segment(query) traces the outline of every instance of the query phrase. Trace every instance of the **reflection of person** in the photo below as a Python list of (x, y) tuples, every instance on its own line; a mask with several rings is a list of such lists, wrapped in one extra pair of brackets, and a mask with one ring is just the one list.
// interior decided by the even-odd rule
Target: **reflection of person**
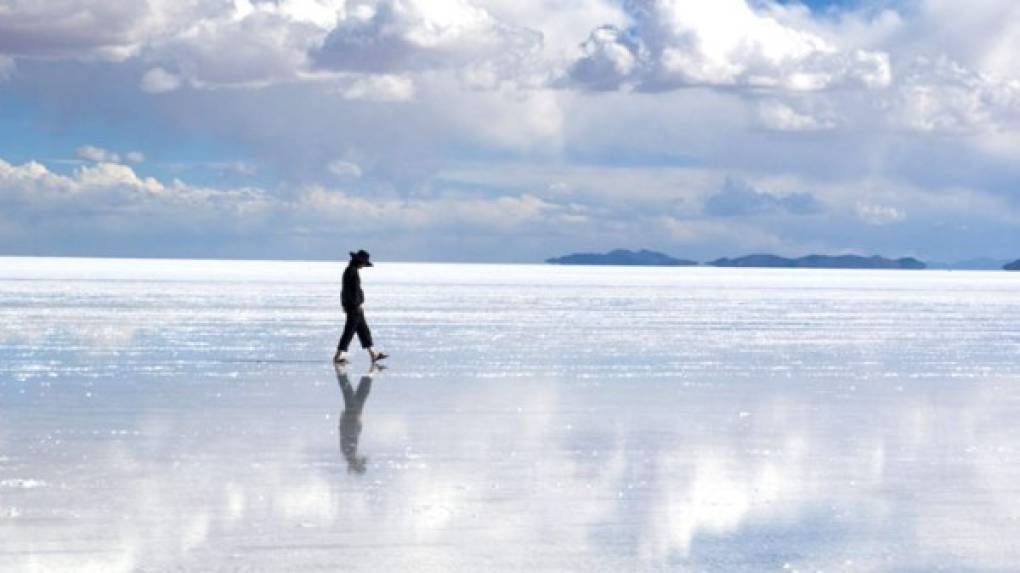
[(344, 409), (340, 417), (339, 426), (340, 445), (341, 451), (348, 464), (348, 471), (355, 473), (365, 473), (367, 458), (357, 454), (359, 440), (362, 429), (361, 414), (371, 389), (373, 377), (382, 371), (382, 367), (374, 364), (366, 374), (361, 377), (356, 390), (352, 387), (345, 368), (338, 363), (335, 367), (337, 379), (343, 395), (344, 403)]
[(370, 254), (362, 249), (356, 253), (350, 252), (351, 260), (343, 274), (341, 298), (342, 306), (346, 316), (345, 326), (334, 357), (334, 362), (344, 364), (348, 361), (347, 352), (350, 343), (356, 333), (363, 348), (367, 350), (373, 363), (388, 356), (384, 353), (374, 349), (371, 332), (365, 318), (362, 306), (364, 302), (364, 294), (361, 287), (359, 269), (374, 266), (370, 261)]

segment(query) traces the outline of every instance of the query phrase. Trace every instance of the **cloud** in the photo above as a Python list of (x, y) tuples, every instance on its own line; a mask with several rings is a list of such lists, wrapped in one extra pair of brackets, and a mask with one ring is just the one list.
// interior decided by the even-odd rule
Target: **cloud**
[(901, 84), (891, 107), (894, 117), (907, 128), (922, 132), (957, 134), (992, 132), (1007, 128), (1020, 126), (1020, 79), (997, 79), (969, 69), (945, 57), (941, 57), (934, 61), (924, 58), (916, 60)]
[(134, 2), (107, 2), (103, 0), (84, 0), (57, 2), (39, 2), (16, 0), (4, 4), (0, 12), (0, 53), (22, 57), (42, 57), (47, 58), (70, 57), (100, 58), (121, 60), (136, 53), (144, 36), (143, 30), (150, 11), (146, 3)]
[(906, 218), (906, 214), (902, 211), (892, 206), (859, 202), (856, 207), (857, 215), (864, 221), (869, 224), (878, 226), (901, 222)]
[(362, 168), (357, 164), (350, 161), (338, 159), (330, 162), (327, 167), (330, 173), (342, 178), (358, 178), (362, 176)]
[(741, 0), (719, 0), (712, 2), (693, 0), (651, 0), (633, 9), (634, 25), (625, 29), (609, 26), (598, 27), (581, 47), (582, 54), (569, 69), (568, 74), (575, 84), (590, 89), (632, 89), (658, 91), (688, 86), (732, 87), (800, 91), (814, 91), (841, 85), (853, 85), (869, 88), (885, 87), (892, 82), (888, 53), (862, 49), (842, 49), (819, 33), (791, 25), (783, 7), (767, 2), (756, 8)]
[(260, 2), (256, 4), (243, 1), (236, 3), (234, 11), (223, 11), (213, 16), (197, 20), (175, 35), (154, 44), (148, 58), (172, 70), (196, 87), (259, 87), (277, 82), (297, 80), (307, 68), (307, 52), (325, 35), (325, 31), (312, 22), (295, 19), (292, 12), (281, 10), (279, 4)]
[(760, 102), (756, 110), (757, 121), (763, 128), (779, 131), (806, 132), (828, 130), (834, 129), (837, 124), (832, 118), (800, 111), (783, 102), (773, 100)]
[(378, 75), (364, 75), (355, 77), (349, 84), (339, 90), (343, 98), (349, 100), (358, 100), (388, 102), (403, 102), (413, 100), (415, 95), (415, 84), (410, 78), (391, 74), (382, 74)]
[(13, 224), (4, 230), (7, 252), (52, 252), (56, 249), (68, 254), (92, 254), (115, 251), (122, 255), (141, 256), (157, 252), (169, 256), (185, 256), (214, 251), (233, 241), (247, 238), (250, 247), (256, 229), (267, 234), (272, 228), (268, 220), (279, 213), (279, 202), (261, 190), (250, 188), (219, 189), (190, 185), (176, 180), (168, 183), (139, 175), (129, 166), (111, 163), (100, 163), (80, 167), (67, 175), (55, 173), (36, 161), (14, 166), (0, 159), (0, 213)]
[(525, 229), (553, 225), (566, 221), (577, 214), (575, 208), (554, 203), (530, 194), (487, 197), (467, 197), (456, 194), (445, 194), (428, 198), (405, 200), (401, 199), (369, 198), (316, 186), (308, 189), (301, 196), (296, 207), (310, 218), (321, 220), (331, 225), (341, 222), (355, 230), (367, 231), (385, 229), (399, 229), (403, 232), (418, 232), (431, 229), (450, 229), (482, 231), (486, 233), (511, 233)]
[(100, 162), (119, 162), (119, 156), (104, 149), (89, 145), (76, 148), (76, 156), (87, 161)]
[(197, 87), (242, 86), (263, 86), (272, 82), (296, 80), (307, 70), (307, 52), (322, 40), (343, 14), (343, 0), (282, 0), (271, 2), (240, 0), (230, 2), (211, 0), (151, 0), (147, 2), (112, 2), (108, 0), (63, 0), (56, 2), (35, 2), (19, 1), (7, 8), (0, 22), (0, 53), (26, 58), (124, 61), (128, 59), (139, 59), (153, 66), (142, 79), (141, 88), (151, 94), (176, 90), (184, 79)]
[(459, 67), (486, 60), (523, 57), (541, 47), (541, 35), (528, 29), (500, 22), (483, 8), (464, 0), (354, 0), (347, 8), (347, 17), (339, 22), (312, 56), (317, 68), (358, 72), (387, 73)]
[(142, 78), (140, 83), (140, 87), (144, 92), (156, 94), (170, 92), (178, 89), (182, 83), (180, 77), (167, 71), (160, 67), (155, 67), (146, 72)]
[(248, 187), (221, 189), (191, 185), (178, 180), (166, 183), (155, 178), (142, 176), (126, 165), (104, 162), (79, 167), (67, 175), (56, 173), (36, 161), (15, 166), (0, 159), (0, 223), (9, 218), (13, 228), (3, 230), (9, 247), (81, 240), (76, 249), (88, 243), (132, 236), (131, 245), (122, 245), (121, 255), (148, 240), (171, 241), (163, 246), (178, 256), (189, 242), (211, 236), (224, 243), (239, 241), (248, 251), (319, 241), (327, 242), (339, 232), (351, 235), (391, 238), (411, 234), (419, 241), (418, 233), (431, 230), (474, 230), (485, 235), (502, 236), (528, 229), (539, 229), (568, 224), (580, 213), (576, 207), (557, 204), (530, 194), (477, 197), (445, 191), (414, 199), (366, 195), (335, 190), (314, 184), (283, 198), (261, 189)]
[(132, 151), (124, 154), (124, 160), (129, 163), (139, 164), (145, 162), (145, 156), (143, 153), (136, 151)]
[(770, 212), (782, 212), (798, 215), (821, 213), (822, 207), (812, 195), (805, 193), (791, 193), (783, 195), (774, 195), (757, 189), (744, 181), (733, 179), (727, 179), (722, 190), (708, 198), (704, 205), (705, 212), (710, 215), (727, 217), (752, 215)]
[[(632, 243), (705, 249), (747, 238), (795, 249), (916, 244), (920, 239), (959, 250), (949, 237), (983, 236), (990, 254), (1018, 248), (1015, 218), (1020, 91), (1018, 8), (1004, 0), (969, 5), (945, 0), (919, 0), (895, 11), (876, 3), (841, 3), (821, 11), (800, 3), (765, 0), (570, 0), (153, 0), (131, 3), (94, 0), (7, 1), (0, 23), (0, 78), (18, 113), (4, 127), (46, 130), (58, 124), (69, 133), (90, 133), (96, 124), (111, 126), (80, 167), (131, 166), (136, 177), (158, 173), (166, 195), (210, 192), (214, 202), (229, 202), (229, 182), (252, 182), (275, 222), (267, 231), (333, 238), (337, 225), (318, 219), (297, 199), (317, 188), (393, 209), (393, 220), (421, 224), (417, 255), (464, 227), (473, 236), (489, 236), (485, 225), (470, 226), (458, 204), (475, 206), (479, 221), (502, 196), (511, 208), (526, 213), (530, 196), (551, 206), (521, 220), (521, 241), (493, 241), (493, 258), (520, 256), (544, 242), (584, 249)], [(55, 197), (41, 190), (34, 194), (37, 217), (57, 238), (65, 227), (93, 225), (95, 236), (109, 236), (93, 209), (101, 208), (110, 221), (124, 216), (119, 206), (151, 209), (150, 228), (159, 228), (158, 212), (186, 236), (195, 236), (206, 220), (201, 208), (188, 219), (151, 193), (98, 192), (97, 184), (53, 204), (90, 214), (76, 219), (41, 207)], [(85, 185), (86, 174), (56, 162), (49, 171), (54, 186)], [(67, 150), (35, 137), (39, 157), (63, 157)], [(228, 243), (234, 231), (210, 223), (202, 232)], [(383, 218), (361, 232), (403, 233)], [(0, 217), (0, 229), (20, 225), (10, 210)], [(159, 163), (127, 149), (138, 140)], [(254, 254), (266, 243), (244, 235)], [(170, 249), (174, 240), (149, 241), (149, 246)], [(474, 177), (454, 180), (446, 175), (468, 170)], [(208, 185), (176, 184), (173, 175)]]
[(574, 63), (570, 72), (571, 77), (581, 85), (594, 90), (612, 90), (620, 87), (624, 80), (636, 72), (639, 65), (646, 66), (651, 56), (638, 38), (633, 37), (623, 30), (611, 25), (604, 25), (595, 29), (581, 46), (583, 56)]
[(240, 205), (250, 201), (265, 203), (267, 199), (263, 192), (251, 189), (221, 190), (192, 186), (176, 181), (167, 185), (154, 178), (140, 176), (129, 166), (107, 162), (79, 167), (71, 175), (61, 175), (34, 161), (15, 166), (0, 159), (0, 197), (7, 203), (30, 210), (60, 206), (79, 206), (85, 213), (114, 210), (126, 216), (141, 210), (155, 209), (159, 206), (198, 207), (205, 209), (219, 205), (234, 204)]
[(75, 152), (76, 156), (81, 159), (92, 162), (101, 163), (119, 163), (123, 162), (134, 163), (141, 163), (145, 161), (145, 156), (141, 152), (135, 151), (127, 152), (122, 156), (119, 154), (105, 149), (90, 145), (85, 145), (77, 148)]

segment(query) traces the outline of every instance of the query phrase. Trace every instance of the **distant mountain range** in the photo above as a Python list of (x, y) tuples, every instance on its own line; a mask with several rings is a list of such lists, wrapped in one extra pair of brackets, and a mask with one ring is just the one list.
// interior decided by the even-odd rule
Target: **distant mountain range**
[(758, 267), (781, 268), (821, 268), (844, 269), (904, 269), (917, 270), (926, 268), (925, 263), (913, 258), (888, 259), (880, 256), (865, 257), (854, 255), (841, 255), (837, 256), (819, 255), (813, 255), (797, 258), (788, 258), (767, 254), (755, 254), (733, 259), (723, 258), (707, 263), (712, 266), (721, 267)]
[(1008, 261), (1000, 259), (984, 258), (975, 258), (950, 263), (942, 262), (927, 262), (928, 268), (933, 269), (960, 270), (1001, 270)]
[[(787, 258), (769, 254), (756, 254), (732, 259), (722, 258), (705, 264), (720, 267), (818, 268), (877, 269), (926, 269), (925, 263), (913, 258), (888, 259), (879, 256), (865, 257), (854, 255), (829, 256), (825, 255), (813, 255), (797, 258)], [(545, 260), (548, 264), (570, 265), (666, 266), (694, 266), (700, 264), (695, 261), (675, 258), (662, 253), (645, 249), (638, 251), (617, 249), (606, 253), (576, 253)]]
[[(917, 270), (924, 269), (961, 270), (997, 270), (1020, 271), (1020, 260), (1009, 263), (1003, 260), (987, 258), (978, 258), (959, 261), (952, 263), (936, 262), (926, 263), (911, 257), (889, 259), (881, 256), (837, 255), (812, 255), (796, 258), (790, 258), (769, 254), (753, 254), (735, 258), (721, 258), (704, 264), (718, 267), (801, 268), (862, 269), (898, 269)], [(569, 265), (657, 266), (697, 266), (699, 262), (676, 258), (663, 253), (645, 249), (635, 251), (616, 249), (606, 253), (576, 253), (545, 260), (548, 264)]]
[(575, 253), (556, 258), (550, 258), (545, 261), (550, 264), (569, 265), (609, 265), (632, 266), (694, 266), (699, 264), (695, 261), (677, 259), (659, 252), (647, 250), (633, 251), (622, 249), (617, 249), (604, 254), (592, 253)]

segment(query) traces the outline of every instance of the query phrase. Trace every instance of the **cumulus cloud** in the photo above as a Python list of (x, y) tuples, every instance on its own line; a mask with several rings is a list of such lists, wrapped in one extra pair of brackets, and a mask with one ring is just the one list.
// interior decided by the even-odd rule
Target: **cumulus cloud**
[(217, 189), (187, 184), (176, 180), (168, 183), (140, 175), (127, 165), (111, 163), (98, 163), (79, 167), (69, 174), (56, 173), (36, 161), (15, 166), (0, 159), (0, 213), (13, 225), (6, 229), (5, 243), (9, 252), (59, 249), (67, 253), (116, 252), (120, 254), (144, 255), (158, 248), (167, 255), (180, 255), (189, 253), (184, 246), (187, 242), (208, 243), (203, 238), (214, 237), (219, 241), (252, 234), (252, 229), (269, 230), (267, 220), (279, 210), (279, 202), (263, 191), (251, 188)]
[(36, 161), (15, 166), (0, 159), (0, 195), (6, 201), (13, 201), (24, 207), (32, 208), (66, 202), (74, 203), (91, 211), (105, 203), (107, 207), (123, 208), (125, 215), (137, 207), (153, 206), (157, 203), (198, 206), (204, 208), (237, 200), (265, 199), (263, 193), (252, 189), (236, 190), (220, 190), (191, 186), (179, 181), (165, 184), (154, 178), (139, 176), (130, 166), (106, 162), (79, 167), (70, 175), (57, 174)]
[(19, 57), (52, 59), (65, 58), (121, 61), (138, 54), (143, 47), (154, 39), (173, 33), (185, 22), (198, 16), (209, 8), (209, 4), (197, 1), (153, 0), (146, 2), (111, 2), (107, 0), (61, 0), (42, 2), (31, 0), (10, 0), (0, 8), (0, 53)]
[(862, 220), (871, 225), (886, 225), (903, 221), (907, 217), (904, 212), (892, 206), (861, 202), (856, 205), (856, 213)]
[(934, 61), (924, 58), (915, 61), (899, 87), (891, 108), (894, 120), (911, 129), (922, 132), (960, 134), (997, 131), (1004, 128), (1020, 126), (1020, 78), (999, 79), (968, 69), (944, 56)]
[(412, 79), (403, 76), (390, 74), (379, 74), (377, 75), (368, 75), (356, 76), (345, 86), (340, 89), (340, 94), (344, 99), (389, 102), (400, 102), (414, 100), (415, 92), (415, 85)]
[(583, 56), (574, 63), (570, 72), (573, 79), (587, 88), (597, 90), (610, 90), (620, 88), (624, 82), (636, 72), (639, 66), (648, 66), (651, 56), (639, 39), (614, 26), (604, 25), (595, 29), (581, 46)]
[(139, 163), (143, 163), (145, 160), (145, 156), (143, 153), (136, 151), (132, 151), (124, 154), (124, 159), (126, 162), (138, 164)]
[[(41, 237), (61, 241), (80, 234), (91, 239), (130, 236), (138, 238), (155, 237), (184, 241), (213, 233), (224, 241), (244, 238), (248, 249), (266, 248), (270, 243), (306, 241), (308, 235), (326, 237), (342, 232), (383, 237), (441, 229), (459, 230), (470, 229), (486, 234), (502, 235), (528, 229), (556, 227), (578, 215), (578, 207), (554, 203), (531, 194), (484, 196), (470, 196), (446, 191), (412, 199), (372, 196), (314, 185), (297, 190), (291, 197), (280, 197), (259, 188), (217, 188), (198, 186), (176, 180), (165, 182), (138, 174), (131, 166), (106, 162), (81, 166), (69, 174), (56, 173), (37, 161), (15, 165), (0, 159), (0, 222), (13, 224), (13, 228), (4, 230), (11, 249), (23, 243), (40, 244)], [(344, 161), (348, 170), (355, 164)]]
[[(980, 229), (984, 220), (1001, 237), (1015, 237), (1016, 154), (1020, 151), (1020, 85), (1018, 8), (1004, 0), (968, 4), (946, 0), (918, 0), (906, 8), (876, 8), (876, 3), (842, 3), (821, 13), (800, 3), (769, 0), (570, 0), (155, 0), (127, 3), (108, 0), (0, 1), (0, 78), (7, 77), (28, 118), (58, 118), (76, 132), (101, 120), (114, 127), (103, 146), (79, 154), (89, 171), (48, 174), (54, 187), (85, 186), (106, 163), (105, 181), (120, 173), (119, 189), (133, 188), (124, 166), (144, 182), (143, 156), (118, 147), (118, 137), (145, 130), (164, 161), (151, 167), (181, 175), (201, 169), (206, 181), (232, 181), (259, 173), (260, 198), (270, 204), (279, 229), (312, 225), (314, 183), (342, 186), (345, 193), (321, 188), (325, 205), (361, 200), (396, 211), (395, 221), (418, 222), (462, 212), (455, 204), (473, 205), (480, 221), (493, 205), (533, 214), (517, 219), (539, 237), (555, 236), (556, 225), (580, 225), (576, 240), (646, 241), (741, 244), (734, 233), (773, 245), (846, 245), (873, 235), (908, 243), (921, 236), (939, 241), (946, 228)], [(470, 168), (486, 176), (445, 186), (440, 173)], [(152, 210), (154, 197), (178, 193), (176, 183), (165, 178), (162, 192), (147, 191)], [(966, 189), (949, 210), (945, 188)], [(137, 195), (108, 195), (138, 209)], [(216, 201), (228, 201), (227, 189), (206, 189)], [(698, 166), (682, 178), (664, 167)], [(171, 214), (168, 219), (191, 230), (200, 225)], [(10, 228), (15, 215), (0, 213), (0, 228)], [(181, 196), (195, 196), (197, 186), (182, 185)], [(496, 246), (507, 252), (524, 248), (508, 242)], [(204, 143), (179, 151), (176, 141)], [(93, 202), (66, 202), (68, 212)], [(432, 221), (421, 229), (450, 229)], [(324, 221), (315, 233), (338, 227)], [(97, 202), (110, 215), (120, 208)], [(323, 209), (340, 218), (343, 208)]]
[(330, 172), (338, 177), (345, 178), (358, 178), (362, 176), (362, 169), (358, 164), (350, 161), (338, 159), (330, 162), (327, 167)]
[(77, 157), (88, 161), (99, 162), (119, 162), (119, 156), (104, 149), (89, 145), (85, 145), (77, 148), (75, 153)]
[(817, 114), (796, 109), (787, 103), (775, 100), (759, 102), (756, 111), (756, 117), (759, 125), (767, 129), (779, 131), (791, 131), (795, 132), (818, 131), (834, 129), (837, 125), (834, 119), (826, 114)]
[(651, 0), (638, 4), (634, 12), (635, 25), (626, 29), (607, 26), (596, 29), (582, 46), (582, 53), (569, 70), (569, 76), (577, 85), (598, 89), (627, 88), (656, 91), (688, 86), (736, 87), (813, 91), (846, 84), (871, 88), (888, 86), (891, 80), (889, 55), (883, 52), (863, 49), (841, 49), (832, 41), (811, 30), (800, 29), (783, 21), (781, 6), (766, 3), (755, 8), (745, 0), (720, 0), (709, 2), (694, 0)]
[(122, 155), (102, 148), (91, 145), (85, 145), (77, 148), (75, 152), (76, 156), (81, 159), (92, 162), (101, 163), (119, 163), (123, 162), (134, 163), (143, 163), (146, 157), (141, 152), (135, 151), (128, 152)]
[(176, 90), (181, 86), (181, 81), (180, 77), (167, 71), (160, 67), (155, 67), (146, 72), (143, 76), (140, 82), (140, 87), (144, 92), (151, 93), (164, 93)]
[(707, 214), (717, 216), (741, 216), (773, 212), (783, 212), (799, 215), (813, 214), (821, 211), (822, 207), (814, 197), (807, 193), (790, 193), (782, 195), (772, 194), (755, 188), (745, 181), (729, 178), (719, 192), (712, 195), (705, 201), (704, 207)]
[(325, 35), (325, 31), (314, 23), (301, 19), (295, 19), (292, 11), (281, 10), (281, 4), (241, 1), (236, 3), (234, 11), (222, 11), (215, 15), (196, 20), (174, 36), (153, 44), (150, 58), (179, 70), (179, 74), (197, 87), (238, 86), (262, 86), (275, 82), (295, 80), (307, 69), (307, 52)]
[(320, 68), (364, 72), (394, 72), (457, 67), (488, 59), (527, 55), (541, 46), (541, 35), (534, 31), (500, 22), (483, 8), (465, 0), (356, 0), (347, 5), (347, 17), (332, 30), (319, 49), (314, 52), (313, 59)]
[(504, 233), (522, 230), (527, 227), (551, 226), (576, 214), (574, 208), (553, 203), (531, 194), (488, 197), (470, 197), (454, 194), (418, 199), (398, 199), (370, 198), (317, 186), (304, 192), (295, 207), (313, 218), (326, 220), (331, 223), (343, 222), (363, 231), (383, 227), (417, 231), (440, 228), (465, 229)]

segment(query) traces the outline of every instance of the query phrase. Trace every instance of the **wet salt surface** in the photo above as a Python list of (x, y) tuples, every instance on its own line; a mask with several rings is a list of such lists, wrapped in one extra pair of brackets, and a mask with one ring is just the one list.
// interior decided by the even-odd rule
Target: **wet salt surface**
[[(323, 263), (0, 259), (0, 571), (326, 570), (375, 571), (643, 570), (648, 571), (1003, 571), (1020, 562), (1020, 328), (1020, 276), (1008, 273), (610, 268), (386, 264), (365, 271), (366, 311), (380, 345), (394, 353), (390, 368), (368, 382), (362, 354), (340, 377), (328, 362), (338, 331), (338, 266)], [(341, 382), (364, 398), (362, 415), (345, 414)]]

